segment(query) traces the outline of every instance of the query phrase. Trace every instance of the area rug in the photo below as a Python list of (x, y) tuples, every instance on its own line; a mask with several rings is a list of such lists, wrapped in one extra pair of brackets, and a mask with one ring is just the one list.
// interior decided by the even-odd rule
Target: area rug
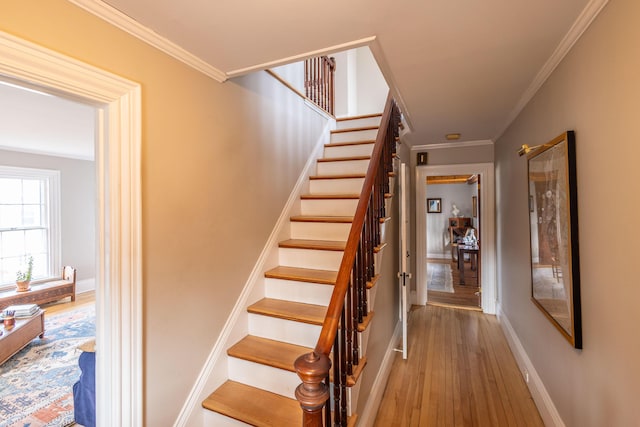
[(73, 398), (72, 387), (79, 377), (78, 359), (81, 353), (77, 346), (95, 336), (95, 310), (92, 305), (70, 312), (52, 316), (45, 315), (45, 336), (41, 341), (38, 337), (0, 367), (0, 427), (61, 427), (73, 424)]
[(451, 267), (449, 263), (439, 263), (429, 262), (427, 265), (427, 289), (433, 291), (454, 293)]

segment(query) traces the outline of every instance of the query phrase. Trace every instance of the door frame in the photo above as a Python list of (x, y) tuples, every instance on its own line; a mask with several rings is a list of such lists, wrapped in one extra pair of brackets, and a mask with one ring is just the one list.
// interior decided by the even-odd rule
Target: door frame
[(138, 84), (38, 45), (0, 31), (0, 75), (8, 80), (93, 106), (97, 110), (96, 132), (97, 225), (96, 300), (96, 386), (96, 424), (104, 426), (118, 425), (143, 426), (142, 301), (142, 284), (140, 156), (141, 138), (141, 88)]
[(474, 164), (463, 164), (426, 166), (416, 166), (415, 204), (416, 232), (417, 239), (416, 246), (416, 292), (417, 304), (424, 305), (427, 301), (427, 243), (426, 210), (427, 188), (426, 180), (427, 176), (477, 174), (481, 176), (481, 184), (479, 192), (480, 200), (480, 222), (482, 255), (481, 260), (481, 306), (484, 313), (495, 314), (497, 297), (496, 266), (495, 209), (495, 176), (493, 163), (476, 163)]

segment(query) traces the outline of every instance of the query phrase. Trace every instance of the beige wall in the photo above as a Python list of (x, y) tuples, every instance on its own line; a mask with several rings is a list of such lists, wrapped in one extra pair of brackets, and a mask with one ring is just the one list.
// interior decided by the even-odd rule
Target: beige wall
[(95, 278), (95, 263), (96, 227), (95, 223), (96, 199), (95, 163), (92, 161), (80, 160), (10, 151), (0, 150), (0, 164), (6, 166), (24, 167), (42, 169), (60, 170), (61, 216), (61, 266), (54, 266), (54, 271), (61, 274), (62, 265), (70, 265), (75, 267), (77, 271), (77, 281)]
[(140, 83), (142, 87), (142, 174), (145, 424), (156, 427), (172, 425), (246, 281), (326, 121), (316, 113), (302, 108), (302, 100), (263, 72), (220, 84), (109, 25), (63, 0), (6, 0), (1, 3), (0, 29)]
[[(500, 280), (500, 303), (566, 425), (570, 427), (624, 426), (638, 425), (640, 418), (640, 364), (639, 315), (640, 287), (638, 282), (636, 242), (640, 240), (640, 231), (636, 225), (640, 203), (637, 176), (637, 162), (640, 155), (638, 117), (640, 109), (640, 4), (637, 0), (610, 0), (607, 6), (496, 145), (498, 272)], [(574, 350), (530, 301), (530, 280), (526, 159), (517, 157), (519, 145), (545, 143), (570, 128), (576, 131), (581, 282), (584, 350)]]

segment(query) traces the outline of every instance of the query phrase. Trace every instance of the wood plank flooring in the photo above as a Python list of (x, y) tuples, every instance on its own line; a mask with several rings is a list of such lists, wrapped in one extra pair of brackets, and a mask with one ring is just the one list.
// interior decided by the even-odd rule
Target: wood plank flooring
[(41, 305), (41, 308), (45, 310), (45, 316), (62, 313), (74, 310), (88, 305), (95, 304), (95, 291), (90, 291), (76, 294), (76, 300), (72, 303), (69, 298)]
[(472, 271), (470, 262), (465, 262), (465, 285), (460, 285), (460, 280), (459, 273), (456, 261), (440, 259), (428, 259), (427, 263), (434, 263), (447, 264), (451, 266), (454, 293), (428, 290), (427, 300), (428, 298), (428, 304), (457, 306), (462, 307), (474, 308), (480, 311), (481, 299), (479, 291), (477, 271)]
[(536, 427), (544, 425), (521, 375), (496, 318), (479, 312), (434, 306), (422, 306), (412, 308), (409, 319), (409, 339), (408, 360), (403, 360), (400, 353), (396, 354), (391, 374), (376, 418), (375, 427), (430, 426), (480, 426), (495, 427), (499, 426)]

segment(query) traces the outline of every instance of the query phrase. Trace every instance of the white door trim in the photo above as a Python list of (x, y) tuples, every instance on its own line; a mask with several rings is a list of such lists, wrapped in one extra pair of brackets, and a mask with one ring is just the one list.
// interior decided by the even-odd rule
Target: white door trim
[(424, 305), (427, 301), (427, 282), (426, 207), (427, 190), (426, 177), (433, 175), (439, 176), (446, 175), (481, 174), (480, 196), (481, 224), (480, 222), (482, 251), (481, 262), (481, 282), (482, 286), (481, 303), (483, 312), (490, 314), (496, 314), (497, 287), (496, 280), (496, 261), (495, 216), (495, 176), (493, 163), (478, 163), (476, 164), (442, 165), (430, 166), (416, 166), (416, 234), (417, 238), (416, 247), (417, 254), (416, 261), (416, 274), (417, 304)]
[(141, 104), (140, 85), (58, 53), (0, 31), (0, 77), (95, 106), (97, 110), (96, 161), (98, 200), (97, 223), (98, 227), (96, 317), (97, 351), (96, 373), (97, 395), (97, 424), (101, 426), (142, 426), (143, 414), (142, 378), (142, 280), (140, 186)]

